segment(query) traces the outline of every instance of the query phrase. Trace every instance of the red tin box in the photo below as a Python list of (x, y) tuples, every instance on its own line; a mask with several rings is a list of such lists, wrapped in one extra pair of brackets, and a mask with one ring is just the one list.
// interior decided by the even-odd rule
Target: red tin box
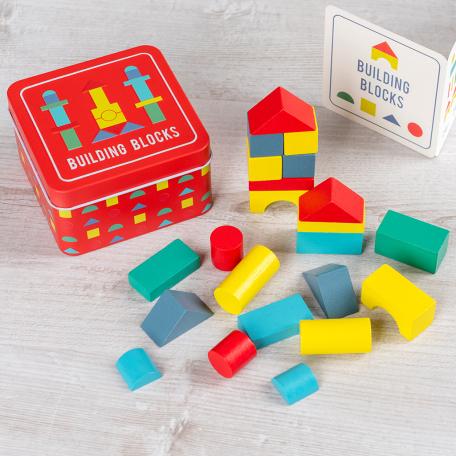
[(24, 168), (60, 249), (66, 254), (75, 255), (84, 253), (200, 215), (210, 209), (212, 202), (210, 183), (210, 147), (208, 135), (201, 122), (160, 51), (152, 46), (141, 46), (15, 82), (8, 89), (9, 108), (14, 121), (19, 153)]

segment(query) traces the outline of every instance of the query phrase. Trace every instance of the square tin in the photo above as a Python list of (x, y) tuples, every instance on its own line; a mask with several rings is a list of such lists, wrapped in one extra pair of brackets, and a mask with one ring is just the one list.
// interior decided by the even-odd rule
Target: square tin
[(9, 107), (14, 123), (19, 154), (22, 164), (59, 247), (65, 254), (78, 255), (198, 216), (211, 208), (210, 162), (211, 156), (209, 136), (161, 52), (155, 47), (144, 45), (18, 81), (8, 88)]

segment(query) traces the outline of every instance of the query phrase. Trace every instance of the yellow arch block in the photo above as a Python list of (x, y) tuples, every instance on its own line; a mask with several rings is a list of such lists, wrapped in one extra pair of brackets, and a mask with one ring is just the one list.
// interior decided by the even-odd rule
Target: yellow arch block
[(318, 354), (366, 353), (371, 351), (372, 345), (371, 322), (370, 318), (345, 318), (338, 319), (302, 320), (300, 324), (301, 354), (305, 355)]
[(402, 336), (409, 340), (413, 339), (427, 328), (433, 322), (437, 301), (423, 291), (389, 265), (384, 264), (363, 281), (361, 293), (361, 302), (370, 309), (380, 307), (387, 311), (394, 319)]
[(264, 213), (267, 207), (271, 204), (275, 202), (284, 201), (290, 202), (298, 206), (300, 196), (309, 190), (288, 190), (284, 191), (249, 191), (250, 211), (254, 213)]
[(280, 262), (274, 253), (266, 247), (261, 245), (256, 245), (250, 251), (238, 264), (225, 279), (214, 292), (214, 296), (219, 305), (227, 312), (234, 314), (240, 314), (245, 307), (256, 295), (278, 270), (280, 266)]

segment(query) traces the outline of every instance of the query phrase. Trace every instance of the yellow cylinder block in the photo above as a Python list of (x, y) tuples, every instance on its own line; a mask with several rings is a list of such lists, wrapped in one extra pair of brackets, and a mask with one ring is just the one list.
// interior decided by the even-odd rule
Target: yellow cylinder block
[(246, 306), (272, 277), (278, 271), (280, 264), (279, 260), (271, 250), (264, 246), (260, 245), (256, 245), (250, 251), (238, 264), (225, 279), (214, 292), (214, 296), (219, 305), (226, 311), (233, 314), (240, 314)]
[(332, 319), (310, 320), (304, 320), (300, 322), (301, 354), (305, 355), (316, 354), (366, 353), (371, 351), (372, 346), (371, 323), (370, 318), (347, 318), (345, 319)]

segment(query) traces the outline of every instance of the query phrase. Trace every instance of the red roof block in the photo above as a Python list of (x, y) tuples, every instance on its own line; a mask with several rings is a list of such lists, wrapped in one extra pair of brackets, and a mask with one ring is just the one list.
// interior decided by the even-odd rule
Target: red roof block
[(329, 178), (324, 181), (300, 197), (299, 204), (299, 221), (325, 222), (344, 223), (362, 223), (364, 216), (364, 199), (341, 182), (334, 178)]
[(316, 127), (313, 107), (282, 87), (279, 86), (248, 111), (248, 121), (251, 135), (256, 135), (286, 133), (291, 132), (314, 131)]

